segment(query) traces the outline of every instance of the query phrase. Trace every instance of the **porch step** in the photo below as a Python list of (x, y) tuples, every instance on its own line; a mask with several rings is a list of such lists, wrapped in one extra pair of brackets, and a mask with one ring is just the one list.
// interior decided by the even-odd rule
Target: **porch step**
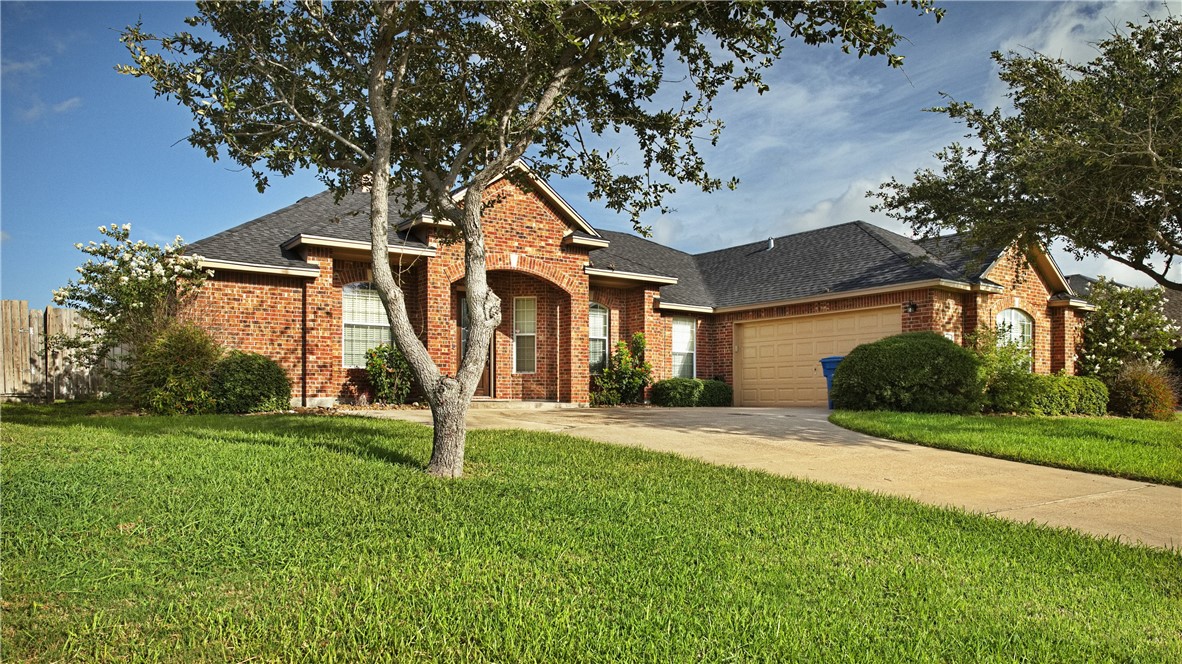
[(584, 407), (578, 404), (549, 401), (514, 400), (502, 399), (474, 398), (471, 403), (470, 409), (524, 410), (544, 410), (574, 408)]

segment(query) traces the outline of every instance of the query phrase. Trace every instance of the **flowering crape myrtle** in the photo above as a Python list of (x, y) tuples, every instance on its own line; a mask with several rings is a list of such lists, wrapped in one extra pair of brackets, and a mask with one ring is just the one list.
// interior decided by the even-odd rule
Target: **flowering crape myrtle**
[(88, 363), (97, 364), (107, 358), (116, 347), (133, 354), (174, 319), (181, 303), (199, 288), (212, 271), (200, 269), (201, 256), (184, 256), (182, 238), (177, 236), (172, 244), (160, 245), (130, 240), (131, 224), (98, 226), (99, 233), (105, 237), (101, 242), (76, 243), (74, 247), (91, 257), (75, 270), (80, 276), (53, 292), (54, 304), (79, 310), (88, 324), (74, 337), (58, 335), (53, 340), (59, 347), (81, 349)]
[(1108, 380), (1115, 376), (1125, 364), (1135, 362), (1159, 363), (1166, 351), (1172, 349), (1180, 339), (1179, 328), (1164, 314), (1164, 301), (1161, 288), (1127, 288), (1102, 277), (1091, 288), (1088, 298), (1097, 308), (1089, 315), (1083, 329), (1083, 344), (1079, 353), (1081, 374)]

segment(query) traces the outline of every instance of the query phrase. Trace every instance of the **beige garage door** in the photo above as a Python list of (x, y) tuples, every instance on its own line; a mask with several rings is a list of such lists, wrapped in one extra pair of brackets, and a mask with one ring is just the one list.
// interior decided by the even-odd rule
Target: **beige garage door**
[(737, 404), (743, 406), (822, 406), (827, 404), (826, 384), (819, 361), (823, 357), (848, 354), (857, 345), (901, 332), (901, 314), (898, 306), (851, 312), (815, 315), (735, 325), (736, 361), (735, 371)]

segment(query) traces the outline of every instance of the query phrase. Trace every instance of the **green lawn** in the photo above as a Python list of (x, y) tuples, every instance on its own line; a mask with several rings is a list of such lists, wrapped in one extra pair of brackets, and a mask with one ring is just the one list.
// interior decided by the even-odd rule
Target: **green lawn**
[(1182, 661), (1182, 555), (930, 507), (897, 499), (542, 433), (477, 431), (470, 436), (468, 478), (450, 483), (425, 476), (430, 430), (410, 424), (343, 417), (282, 416), (169, 418), (85, 416), (75, 408), (19, 406), (2, 410), (3, 606), (0, 661), (174, 661), (666, 661)]
[(837, 411), (830, 416), (830, 421), (845, 428), (880, 437), (923, 445), (1039, 464), (1178, 486), (1182, 486), (1182, 419), (1166, 422), (1116, 418), (982, 416), (852, 411)]

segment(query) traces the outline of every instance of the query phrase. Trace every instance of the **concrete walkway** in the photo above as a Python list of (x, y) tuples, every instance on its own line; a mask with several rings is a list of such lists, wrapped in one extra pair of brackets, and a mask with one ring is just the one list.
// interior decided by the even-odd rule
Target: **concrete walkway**
[[(1092, 534), (1182, 551), (1182, 488), (1178, 488), (1026, 464), (890, 441), (848, 431), (827, 422), (828, 410), (792, 408), (710, 408), (688, 409), (638, 408), (591, 409), (581, 408), (546, 409), (473, 407), (467, 420), (470, 428), (536, 430), (568, 434), (602, 442), (673, 453), (717, 464), (737, 466), (906, 497), (934, 505), (950, 505), (1007, 519), (1068, 527)], [(367, 411), (362, 414), (431, 424), (429, 410), (400, 410), (396, 411)]]

